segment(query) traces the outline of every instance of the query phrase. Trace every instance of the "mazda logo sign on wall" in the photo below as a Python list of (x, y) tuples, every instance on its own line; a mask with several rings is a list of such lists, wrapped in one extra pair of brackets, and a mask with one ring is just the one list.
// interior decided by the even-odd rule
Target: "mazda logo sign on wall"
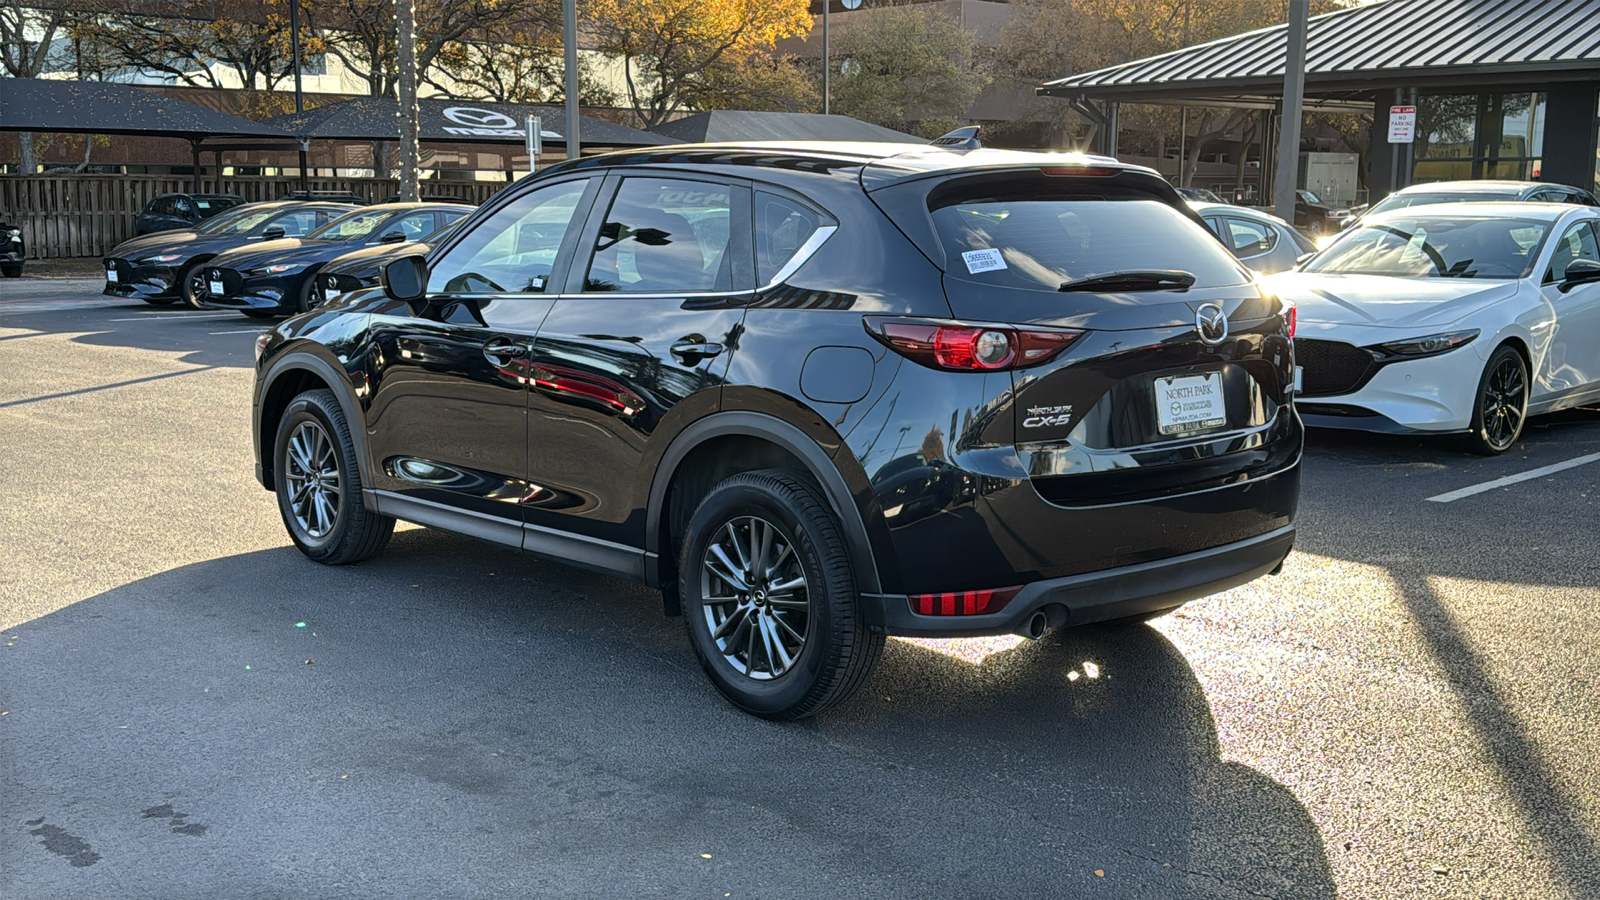
[(517, 122), (509, 116), (494, 111), (468, 107), (449, 107), (442, 112), (445, 117), (459, 125), (474, 128), (486, 128), (499, 130), (519, 128)]
[(1217, 345), (1226, 340), (1229, 332), (1229, 325), (1226, 313), (1217, 303), (1204, 303), (1198, 309), (1196, 315), (1196, 327), (1201, 341), (1209, 345)]

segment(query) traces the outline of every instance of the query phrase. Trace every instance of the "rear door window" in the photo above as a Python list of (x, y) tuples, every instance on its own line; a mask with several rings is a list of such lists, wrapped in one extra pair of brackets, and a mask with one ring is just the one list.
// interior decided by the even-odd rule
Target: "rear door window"
[(947, 254), (946, 272), (949, 276), (993, 286), (1054, 291), (1067, 282), (1115, 272), (1177, 270), (1195, 275), (1197, 288), (1246, 284), (1251, 277), (1202, 226), (1161, 201), (1138, 199), (1059, 199), (1019, 196), (958, 200), (933, 210), (934, 225)]
[(1226, 218), (1228, 245), (1240, 259), (1270, 252), (1276, 243), (1276, 235), (1273, 229), (1261, 223), (1233, 217)]
[(587, 292), (661, 293), (718, 292), (734, 290), (735, 263), (730, 248), (733, 188), (730, 184), (651, 177), (632, 177), (623, 179), (600, 230), (583, 290)]

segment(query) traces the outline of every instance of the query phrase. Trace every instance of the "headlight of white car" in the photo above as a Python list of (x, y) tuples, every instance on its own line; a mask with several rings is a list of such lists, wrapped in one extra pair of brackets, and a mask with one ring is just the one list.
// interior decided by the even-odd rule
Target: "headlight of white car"
[(1478, 328), (1430, 335), (1401, 341), (1390, 342), (1378, 345), (1379, 349), (1390, 355), (1408, 358), (1415, 358), (1445, 353), (1468, 344), (1480, 334)]
[(261, 275), (275, 275), (295, 272), (304, 268), (306, 264), (275, 264), (252, 270), (250, 274)]

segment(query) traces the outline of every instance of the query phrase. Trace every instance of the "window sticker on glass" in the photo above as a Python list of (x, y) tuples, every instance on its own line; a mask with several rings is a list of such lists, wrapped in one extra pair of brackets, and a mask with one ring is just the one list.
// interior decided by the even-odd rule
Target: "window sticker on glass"
[(991, 248), (962, 252), (962, 257), (965, 262), (970, 275), (988, 271), (1006, 269), (1007, 265), (1000, 250)]

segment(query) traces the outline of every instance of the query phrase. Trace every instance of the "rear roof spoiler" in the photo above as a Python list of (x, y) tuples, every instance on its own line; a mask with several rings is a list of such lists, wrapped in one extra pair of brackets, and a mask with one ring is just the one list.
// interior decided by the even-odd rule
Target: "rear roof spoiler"
[(977, 137), (981, 126), (973, 125), (959, 128), (931, 141), (931, 145), (942, 147), (954, 150), (973, 150), (982, 147)]

